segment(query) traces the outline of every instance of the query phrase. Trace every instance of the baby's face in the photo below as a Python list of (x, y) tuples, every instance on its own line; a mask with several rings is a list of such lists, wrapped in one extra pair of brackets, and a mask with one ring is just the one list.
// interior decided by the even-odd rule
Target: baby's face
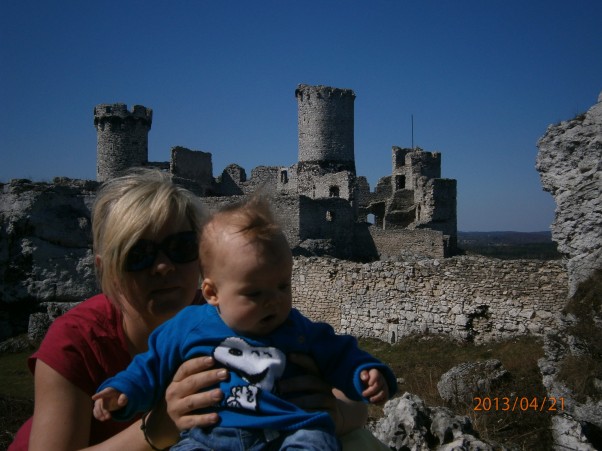
[(253, 335), (266, 335), (284, 322), (290, 312), (292, 305), (291, 285), (292, 261), (290, 250), (285, 243), (274, 252), (268, 252), (255, 244), (232, 241), (219, 250), (224, 252), (219, 256), (220, 264), (214, 266), (213, 279), (217, 289), (217, 301), (221, 317), (227, 325), (238, 333)]

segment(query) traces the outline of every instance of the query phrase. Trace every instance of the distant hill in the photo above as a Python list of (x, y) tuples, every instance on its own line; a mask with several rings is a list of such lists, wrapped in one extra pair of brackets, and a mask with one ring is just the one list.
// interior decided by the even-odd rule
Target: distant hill
[(532, 232), (494, 231), (492, 232), (458, 232), (458, 247), (467, 254), (475, 254), (504, 259), (539, 259), (543, 260), (558, 259), (562, 255), (558, 253), (556, 243), (552, 240), (550, 231)]

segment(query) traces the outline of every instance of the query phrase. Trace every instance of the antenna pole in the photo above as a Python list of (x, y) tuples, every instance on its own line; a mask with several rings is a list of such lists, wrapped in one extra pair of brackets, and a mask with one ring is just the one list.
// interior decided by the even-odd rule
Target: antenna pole
[(411, 116), (411, 148), (414, 149), (414, 122), (413, 113)]

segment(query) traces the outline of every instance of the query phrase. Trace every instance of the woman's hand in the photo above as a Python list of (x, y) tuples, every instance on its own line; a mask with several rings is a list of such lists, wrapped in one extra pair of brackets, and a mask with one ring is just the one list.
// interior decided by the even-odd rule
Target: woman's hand
[(213, 358), (204, 356), (192, 359), (185, 362), (179, 367), (166, 391), (167, 412), (174, 423), (179, 430), (189, 429), (193, 427), (206, 427), (214, 425), (219, 421), (218, 413), (196, 414), (192, 413), (198, 409), (208, 408), (222, 400), (223, 394), (219, 388), (206, 391), (201, 391), (228, 378), (228, 371), (222, 368), (214, 369), (215, 362)]
[[(363, 403), (351, 401), (341, 392), (333, 388), (321, 378), (319, 370), (311, 357), (300, 354), (292, 354), (288, 356), (289, 361), (303, 368), (307, 374), (279, 381), (279, 393), (286, 399), (301, 408), (308, 411), (327, 411), (335, 423), (337, 435), (341, 435), (363, 426), (367, 420), (367, 406)], [(286, 395), (295, 392), (305, 392), (302, 396), (291, 397)]]

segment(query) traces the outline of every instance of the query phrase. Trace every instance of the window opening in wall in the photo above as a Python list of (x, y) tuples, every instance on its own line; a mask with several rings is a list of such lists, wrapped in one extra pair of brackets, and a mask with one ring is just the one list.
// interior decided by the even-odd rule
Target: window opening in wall
[(395, 190), (405, 189), (405, 176), (403, 175), (396, 175), (395, 178)]
[(329, 197), (339, 197), (339, 187), (337, 186), (331, 186), (329, 190)]
[(288, 181), (288, 174), (287, 170), (282, 170), (280, 174), (280, 179), (281, 183), (282, 183), (286, 184)]
[(326, 221), (328, 222), (332, 222), (334, 219), (334, 213), (332, 211), (328, 210), (326, 213)]

